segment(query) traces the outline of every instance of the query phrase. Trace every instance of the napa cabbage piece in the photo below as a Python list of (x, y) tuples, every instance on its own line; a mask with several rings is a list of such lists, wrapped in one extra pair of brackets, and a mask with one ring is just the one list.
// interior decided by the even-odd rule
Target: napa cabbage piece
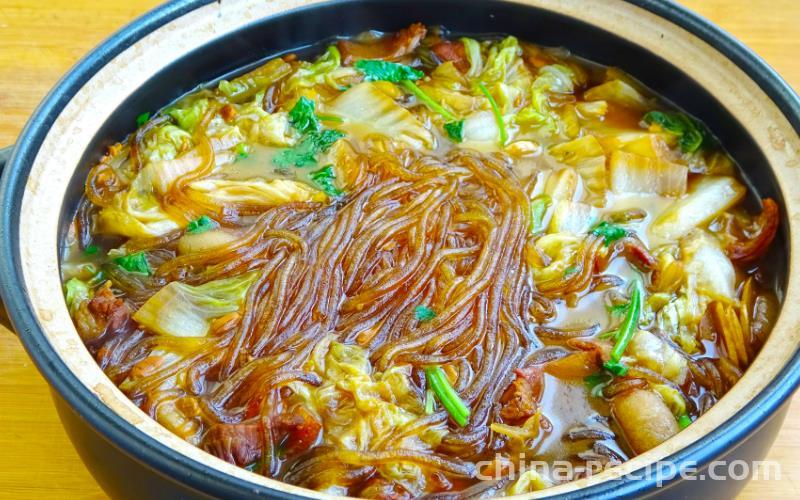
[(587, 192), (586, 201), (595, 206), (603, 206), (605, 202), (607, 186), (606, 159), (604, 149), (596, 137), (592, 135), (586, 135), (576, 139), (551, 146), (548, 151), (551, 156), (561, 163), (572, 166), (583, 181), (583, 185)]
[(352, 129), (356, 135), (361, 131), (363, 135), (374, 134), (379, 134), (392, 139), (402, 141), (415, 148), (420, 149), (433, 147), (434, 139), (430, 131), (425, 128), (412, 113), (401, 106), (380, 90), (380, 87), (373, 82), (363, 82), (349, 89), (337, 97), (330, 105), (328, 109), (333, 113), (358, 126)]
[(522, 50), (517, 39), (512, 36), (508, 36), (500, 42), (491, 44), (480, 74), (480, 80), (487, 84), (493, 84), (499, 82), (506, 82), (515, 76), (519, 66), (524, 65), (521, 60)]
[(144, 238), (162, 235), (180, 228), (180, 224), (173, 220), (162, 208), (157, 198), (151, 193), (144, 194), (125, 192), (117, 195), (114, 200), (114, 205), (106, 207), (100, 210), (95, 221), (97, 233), (123, 236), (131, 238)]
[(575, 200), (580, 188), (581, 179), (574, 168), (566, 167), (552, 172), (548, 175), (544, 185), (544, 193), (548, 195), (554, 200), (565, 200), (570, 201)]
[(198, 169), (202, 164), (202, 158), (197, 154), (191, 152), (171, 160), (154, 161), (148, 164), (141, 170), (132, 184), (130, 189), (140, 192), (145, 192), (150, 191), (160, 195), (167, 193), (178, 178)]
[[(546, 234), (537, 239), (534, 244), (535, 248), (528, 252), (528, 262), (535, 268), (534, 280), (537, 284), (542, 283), (561, 280), (570, 268), (574, 265), (575, 257), (580, 248), (582, 237), (575, 234), (563, 232)], [(546, 263), (541, 261), (539, 255), (544, 255), (550, 260)]]
[(543, 477), (535, 470), (531, 469), (521, 473), (516, 481), (508, 488), (507, 493), (509, 496), (526, 494), (545, 489), (551, 487), (552, 483)]
[(623, 151), (617, 150), (612, 152), (609, 162), (610, 186), (615, 193), (632, 193), (655, 194), (666, 196), (681, 196), (687, 191), (688, 167), (684, 165), (665, 161)]
[(614, 79), (587, 90), (584, 94), (584, 99), (588, 101), (604, 101), (611, 102), (636, 110), (645, 111), (649, 106), (648, 101), (641, 93), (628, 83), (619, 79)]
[(325, 52), (312, 63), (302, 61), (297, 69), (287, 80), (283, 90), (286, 94), (298, 93), (305, 89), (309, 89), (317, 85), (325, 84), (337, 90), (342, 90), (345, 85), (351, 83), (359, 77), (359, 72), (354, 68), (341, 66), (341, 54), (335, 45), (330, 45)]
[(160, 204), (159, 196), (166, 194), (178, 178), (199, 168), (203, 161), (198, 151), (190, 151), (177, 158), (151, 161), (144, 166), (127, 189), (116, 194), (110, 205), (102, 208), (95, 219), (96, 229), (99, 233), (141, 238), (163, 235), (184, 225), (185, 221), (177, 221), (170, 217)]
[(696, 327), (701, 319), (704, 310), (704, 306), (694, 288), (694, 277), (690, 277), (681, 288), (676, 297), (671, 300), (657, 311), (655, 317), (658, 330), (669, 336), (671, 340), (681, 347), (687, 354), (694, 354), (699, 352), (700, 344), (695, 335)]
[(228, 98), (231, 102), (236, 103), (244, 102), (291, 73), (292, 69), (291, 65), (280, 58), (275, 58), (262, 66), (250, 72), (229, 81), (225, 80), (220, 81), (218, 88), (220, 92)]
[(668, 241), (674, 241), (687, 234), (694, 228), (706, 223), (741, 200), (746, 192), (746, 188), (733, 177), (723, 176), (703, 176), (690, 185), (688, 195), (676, 200), (657, 217), (650, 229), (653, 234)]
[(207, 112), (209, 107), (209, 100), (206, 98), (196, 98), (198, 99), (189, 100), (179, 103), (175, 106), (168, 108), (165, 112), (176, 121), (180, 128), (190, 133), (193, 132), (197, 124)]
[(209, 179), (202, 179), (189, 184), (189, 197), (218, 204), (248, 204), (269, 206), (292, 202), (316, 201), (321, 202), (327, 201), (328, 197), (324, 192), (315, 189), (301, 182), (287, 179), (278, 179), (266, 180), (258, 178), (247, 180)]
[(483, 99), (471, 94), (468, 79), (457, 69), (452, 61), (448, 61), (437, 66), (431, 73), (427, 79), (418, 81), (419, 88), (435, 101), (457, 115), (464, 116), (476, 110), (480, 109), (483, 103)]
[[(358, 346), (341, 344), (328, 335), (316, 345), (303, 370), (318, 374), (323, 383), (316, 387), (300, 382), (292, 382), (289, 386), (294, 393), (283, 402), (290, 408), (300, 404), (325, 423), (321, 443), (339, 450), (403, 449), (431, 452), (440, 444), (448, 429), (445, 420), (420, 426), (418, 431), (411, 433), (402, 432), (426, 417), (424, 405), (411, 386), (411, 367), (407, 365), (396, 365), (381, 373), (373, 371), (367, 352)], [(377, 465), (379, 475), (398, 482), (413, 495), (422, 495), (424, 486), (419, 479), (425, 476), (420, 466), (411, 463), (400, 461)]]
[(682, 384), (688, 373), (688, 363), (685, 358), (666, 342), (654, 334), (643, 330), (637, 330), (626, 350), (626, 354), (632, 356), (642, 365), (662, 375), (666, 378), (678, 384)]
[(148, 133), (142, 142), (142, 148), (141, 152), (145, 164), (155, 161), (166, 160), (172, 160), (193, 147), (193, 143), (191, 135), (186, 131), (172, 124), (164, 124), (156, 127)]
[(477, 40), (471, 38), (463, 37), (460, 40), (464, 46), (466, 57), (470, 65), (467, 75), (470, 78), (475, 78), (483, 71), (483, 61), (481, 45)]
[(261, 144), (274, 147), (290, 147), (296, 144), (300, 136), (292, 127), (287, 112), (281, 111), (273, 113), (267, 113), (262, 107), (258, 99), (251, 103), (241, 106), (235, 119), (235, 123), (241, 131), (244, 139), (249, 143)]
[(559, 132), (559, 114), (554, 111), (550, 103), (551, 94), (569, 94), (574, 92), (576, 75), (573, 70), (564, 65), (554, 64), (541, 67), (530, 89), (530, 104), (521, 110), (515, 117), (515, 123), (541, 128), (543, 132), (554, 134)]
[(486, 86), (496, 101), (500, 110), (503, 115), (515, 112), (517, 108), (516, 103), (528, 100), (527, 96), (533, 77), (522, 60), (522, 50), (517, 39), (513, 36), (509, 36), (500, 42), (491, 44), (484, 60), (482, 70), (477, 78), (473, 79), (473, 93), (480, 94), (477, 90), (480, 83)]
[(608, 101), (600, 100), (598, 101), (590, 101), (575, 103), (576, 111), (584, 118), (599, 118), (605, 116), (608, 110)]
[(694, 282), (697, 292), (712, 299), (726, 301), (731, 301), (735, 300), (736, 273), (732, 263), (719, 244), (718, 240), (705, 231), (698, 229), (692, 232), (681, 240), (681, 252), (686, 274), (695, 278)]
[(147, 300), (134, 314), (133, 319), (150, 330), (159, 334), (177, 337), (203, 337), (207, 335), (213, 320), (226, 314), (238, 311), (250, 286), (258, 278), (258, 271), (252, 271), (235, 277), (218, 280), (195, 286), (175, 281), (168, 284)]
[(592, 226), (598, 217), (598, 211), (596, 207), (585, 203), (561, 199), (556, 203), (550, 220), (549, 231), (553, 233), (565, 232), (577, 234), (586, 233)]
[[(471, 114), (465, 118), (463, 128), (463, 138), (466, 145), (472, 147), (476, 147), (482, 149), (495, 149), (500, 135), (500, 130), (494, 115), (489, 111), (478, 111)], [(483, 146), (479, 143), (485, 143)]]
[(85, 282), (75, 277), (70, 279), (64, 284), (65, 290), (65, 300), (68, 308), (71, 314), (74, 314), (81, 302), (90, 298), (91, 296), (91, 287)]
[(248, 180), (202, 179), (189, 184), (189, 197), (219, 204), (225, 204), (278, 205), (298, 201), (316, 201), (323, 202), (328, 199), (326, 194), (301, 182), (287, 179), (273, 179), (269, 181), (257, 178)]
[(620, 149), (625, 152), (639, 155), (654, 159), (669, 161), (673, 161), (679, 157), (671, 148), (677, 144), (675, 137), (668, 134), (660, 133), (650, 133), (626, 132), (618, 135)]
[(185, 233), (178, 241), (178, 253), (182, 255), (202, 252), (214, 250), (224, 247), (239, 239), (239, 235), (231, 231), (224, 229), (215, 229), (196, 234)]
[(686, 402), (685, 400), (678, 390), (666, 384), (653, 384), (651, 386), (653, 390), (659, 394), (670, 409), (675, 417), (677, 418), (687, 413)]

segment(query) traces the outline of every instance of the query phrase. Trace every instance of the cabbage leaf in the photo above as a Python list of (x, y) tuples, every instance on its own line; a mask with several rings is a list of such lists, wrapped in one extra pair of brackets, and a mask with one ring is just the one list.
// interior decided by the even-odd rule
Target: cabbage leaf
[(327, 200), (325, 193), (312, 188), (305, 184), (298, 181), (283, 179), (264, 180), (264, 179), (255, 178), (248, 180), (202, 179), (189, 184), (189, 194), (193, 197), (198, 197), (206, 201), (221, 204), (242, 204), (265, 205), (269, 206), (292, 202), (315, 201), (323, 202)]
[(365, 82), (354, 86), (340, 95), (331, 103), (330, 110), (350, 122), (357, 123), (366, 134), (376, 133), (405, 142), (415, 148), (432, 147), (434, 140), (432, 134), (419, 122), (415, 116), (380, 90), (376, 83), (370, 82)]
[(231, 102), (240, 103), (245, 101), (291, 73), (292, 69), (291, 65), (280, 58), (275, 58), (258, 68), (232, 80), (221, 80), (218, 86), (219, 91), (228, 98)]
[(553, 64), (542, 67), (530, 87), (530, 103), (514, 117), (517, 123), (539, 128), (548, 133), (557, 133), (559, 129), (559, 116), (552, 108), (550, 101), (550, 94), (568, 94), (573, 92), (575, 87), (574, 81), (576, 76), (573, 70), (566, 66), (559, 64)]
[(258, 275), (258, 271), (252, 271), (238, 276), (209, 282), (202, 285), (194, 286), (175, 281), (168, 284), (147, 300), (133, 316), (138, 323), (159, 334), (180, 337), (202, 337), (208, 334), (212, 320), (226, 314), (238, 311), (245, 298), (247, 291)]

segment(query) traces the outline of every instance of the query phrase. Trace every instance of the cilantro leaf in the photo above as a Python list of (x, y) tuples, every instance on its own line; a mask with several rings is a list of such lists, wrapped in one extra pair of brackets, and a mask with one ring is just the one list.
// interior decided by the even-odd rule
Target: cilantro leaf
[(93, 245), (89, 245), (82, 251), (87, 255), (91, 255), (96, 254), (99, 250), (98, 246), (91, 244)]
[(137, 127), (141, 127), (146, 123), (147, 123), (151, 116), (150, 112), (146, 112), (137, 116), (136, 121)]
[(450, 122), (444, 124), (444, 128), (449, 138), (454, 142), (459, 143), (463, 142), (463, 137), (464, 119), (456, 121)]
[(114, 262), (124, 270), (130, 273), (149, 275), (153, 275), (153, 271), (148, 262), (144, 253), (145, 252), (137, 252), (137, 253), (115, 258)]
[(197, 219), (192, 221), (187, 225), (186, 232), (190, 234), (199, 234), (207, 231), (215, 227), (215, 222), (206, 215), (203, 215)]
[(323, 191), (327, 194), (333, 197), (341, 196), (344, 193), (339, 189), (338, 189), (334, 183), (335, 177), (333, 165), (328, 165), (320, 169), (309, 174), (310, 179)]
[(603, 237), (605, 246), (609, 246), (613, 242), (626, 236), (627, 232), (624, 228), (606, 221), (602, 221), (591, 230), (591, 234)]
[(488, 100), (496, 121), (499, 132), (501, 146), (505, 146), (508, 141), (508, 134), (505, 125), (502, 113), (496, 101), (483, 82), (478, 81), (478, 87), (480, 90)]
[(386, 61), (361, 59), (355, 63), (355, 67), (364, 74), (366, 81), (386, 81), (396, 83), (406, 80), (414, 81), (419, 79), (424, 76), (423, 72), (405, 65)]
[(690, 153), (695, 152), (702, 147), (709, 144), (712, 140), (711, 136), (702, 123), (691, 117), (682, 113), (674, 112), (650, 111), (644, 115), (643, 119), (648, 125), (657, 124), (666, 131), (672, 134), (679, 136), (679, 144), (683, 152)]
[(436, 316), (436, 312), (432, 309), (424, 305), (420, 305), (415, 307), (414, 311), (415, 319), (421, 322), (433, 320)]
[(570, 266), (564, 270), (563, 275), (564, 278), (567, 278), (573, 275), (579, 271), (578, 267), (574, 266)]
[(336, 130), (326, 129), (320, 132), (314, 132), (307, 134), (301, 139), (299, 143), (292, 148), (285, 149), (273, 158), (273, 163), (280, 167), (305, 167), (317, 164), (317, 155), (328, 150), (334, 143), (345, 135), (344, 133)]
[(315, 105), (314, 101), (309, 99), (302, 95), (288, 114), (289, 120), (293, 127), (301, 133), (315, 132), (319, 132), (321, 126), (318, 118), (315, 114)]

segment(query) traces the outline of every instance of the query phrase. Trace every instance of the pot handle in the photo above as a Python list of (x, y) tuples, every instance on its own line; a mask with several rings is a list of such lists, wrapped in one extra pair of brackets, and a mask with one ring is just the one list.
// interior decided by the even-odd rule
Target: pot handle
[(0, 174), (3, 170), (10, 157), (14, 147), (14, 145), (0, 148)]
[[(2, 173), (5, 167), (11, 156), (14, 145), (0, 148), (0, 173)], [(6, 328), (11, 332), (16, 333), (12, 326), (7, 313), (4, 305), (0, 302), (0, 325)]]

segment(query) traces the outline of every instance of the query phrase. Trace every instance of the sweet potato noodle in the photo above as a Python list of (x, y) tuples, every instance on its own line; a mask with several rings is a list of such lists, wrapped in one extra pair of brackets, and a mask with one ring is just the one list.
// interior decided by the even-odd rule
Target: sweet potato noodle
[(655, 446), (691, 424), (732, 387), (757, 354), (777, 310), (771, 273), (760, 265), (778, 229), (778, 206), (768, 198), (757, 215), (739, 205), (746, 192), (732, 161), (698, 120), (660, 104), (645, 88), (619, 70), (597, 66), (557, 50), (506, 39), (446, 39), (443, 32), (415, 25), (388, 36), (371, 33), (327, 47), (312, 63), (291, 55), (271, 60), (251, 72), (188, 95), (152, 116), (140, 115), (137, 130), (92, 168), (67, 241), (62, 266), (68, 307), (81, 336), (103, 370), (139, 407), (174, 433), (222, 459), (270, 477), (328, 493), (366, 497), (485, 496), (531, 492), (562, 481), (545, 471), (521, 468), (525, 460), (567, 460), (578, 466), (616, 465)]

